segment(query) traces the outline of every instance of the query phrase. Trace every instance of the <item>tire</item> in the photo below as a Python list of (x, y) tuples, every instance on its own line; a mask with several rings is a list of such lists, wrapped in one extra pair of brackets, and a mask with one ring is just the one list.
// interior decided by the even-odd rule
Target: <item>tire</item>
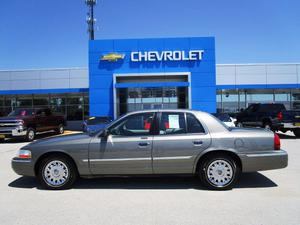
[(298, 138), (300, 138), (300, 129), (297, 129), (293, 130), (294, 135)]
[(239, 128), (243, 127), (243, 124), (241, 122), (237, 122), (236, 125), (236, 127), (241, 127)]
[(241, 169), (234, 159), (228, 155), (223, 153), (213, 154), (213, 155), (209, 156), (202, 161), (198, 168), (198, 173), (201, 183), (209, 189), (212, 190), (231, 190), (235, 184), (241, 172)]
[(64, 132), (64, 125), (63, 124), (59, 124), (59, 125), (57, 129), (55, 129), (55, 133), (59, 134), (63, 134)]
[(263, 128), (268, 130), (272, 130), (272, 124), (268, 122), (266, 122), (263, 124)]
[(3, 138), (2, 138), (0, 139), (0, 143), (2, 143), (6, 140)]
[(31, 128), (28, 128), (27, 131), (25, 138), (26, 141), (31, 142), (35, 139), (36, 134), (35, 129)]
[(41, 185), (44, 189), (55, 190), (59, 190), (68, 189), (72, 187), (78, 176), (77, 168), (76, 167), (72, 160), (71, 160), (67, 157), (63, 155), (54, 155), (46, 158), (42, 160), (39, 164), (38, 168), (37, 177)]

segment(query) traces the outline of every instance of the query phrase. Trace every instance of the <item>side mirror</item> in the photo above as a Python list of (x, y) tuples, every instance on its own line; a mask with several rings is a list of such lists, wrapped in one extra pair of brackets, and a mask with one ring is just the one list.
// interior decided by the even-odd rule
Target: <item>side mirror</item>
[(99, 137), (102, 137), (107, 138), (109, 135), (110, 134), (108, 130), (106, 129), (104, 129), (99, 135)]

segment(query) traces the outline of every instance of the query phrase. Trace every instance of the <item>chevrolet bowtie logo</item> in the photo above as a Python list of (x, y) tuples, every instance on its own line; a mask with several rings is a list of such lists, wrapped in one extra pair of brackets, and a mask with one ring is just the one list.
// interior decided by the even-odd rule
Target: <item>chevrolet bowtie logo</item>
[(110, 54), (103, 55), (101, 58), (101, 60), (106, 61), (115, 62), (119, 60), (123, 60), (125, 56), (125, 54), (113, 53), (108, 53)]

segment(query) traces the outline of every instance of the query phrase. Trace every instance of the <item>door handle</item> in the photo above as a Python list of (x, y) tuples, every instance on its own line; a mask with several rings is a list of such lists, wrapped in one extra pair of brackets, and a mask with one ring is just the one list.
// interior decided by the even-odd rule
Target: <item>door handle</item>
[(146, 147), (147, 146), (151, 144), (148, 142), (140, 142), (138, 145), (141, 147)]
[(197, 141), (193, 141), (193, 143), (195, 146), (199, 146), (203, 144), (203, 141), (199, 140), (195, 140)]

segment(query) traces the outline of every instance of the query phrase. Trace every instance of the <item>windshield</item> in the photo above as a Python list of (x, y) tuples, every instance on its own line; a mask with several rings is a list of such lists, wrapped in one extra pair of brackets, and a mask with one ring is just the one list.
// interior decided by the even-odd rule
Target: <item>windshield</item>
[(17, 109), (8, 114), (8, 117), (19, 116), (25, 116), (34, 115), (34, 110), (32, 109)]

